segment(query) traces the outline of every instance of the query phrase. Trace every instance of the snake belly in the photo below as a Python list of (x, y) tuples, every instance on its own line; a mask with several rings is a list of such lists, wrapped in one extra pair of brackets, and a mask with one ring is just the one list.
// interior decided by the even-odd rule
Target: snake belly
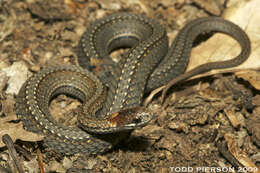
[[(47, 146), (65, 154), (83, 153), (94, 154), (109, 150), (114, 144), (100, 137), (96, 134), (102, 134), (128, 131), (146, 125), (153, 116), (140, 107), (144, 93), (149, 91), (168, 82), (173, 78), (184, 72), (188, 62), (190, 53), (194, 39), (201, 33), (215, 31), (223, 32), (229, 35), (238, 41), (242, 48), (241, 53), (230, 62), (226, 64), (215, 64), (209, 67), (216, 68), (223, 68), (240, 64), (247, 58), (249, 40), (245, 33), (236, 25), (222, 19), (214, 17), (204, 18), (193, 21), (185, 26), (176, 37), (172, 45), (168, 51), (168, 40), (165, 29), (157, 21), (142, 15), (126, 13), (120, 13), (108, 16), (94, 22), (83, 35), (78, 46), (78, 64), (82, 67), (91, 70), (92, 65), (99, 66), (105, 71), (100, 74), (100, 79), (107, 85), (108, 89), (106, 92), (97, 77), (88, 71), (76, 66), (70, 66), (50, 67), (40, 71), (27, 80), (19, 92), (16, 101), (16, 111), (19, 118), (23, 121), (25, 129), (37, 133), (43, 134), (45, 137), (44, 141)], [(66, 127), (58, 123), (53, 119), (48, 110), (49, 103), (57, 94), (64, 94), (71, 95), (80, 100), (83, 104), (80, 108), (78, 118), (79, 128)], [(109, 54), (114, 50), (121, 47), (129, 47), (131, 48), (125, 57), (121, 59), (119, 63), (115, 63), (110, 59)]]

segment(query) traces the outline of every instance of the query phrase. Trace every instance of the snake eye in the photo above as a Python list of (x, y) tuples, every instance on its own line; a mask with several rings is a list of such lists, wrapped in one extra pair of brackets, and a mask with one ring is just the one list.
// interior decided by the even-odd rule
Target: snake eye
[(143, 118), (138, 116), (134, 118), (132, 122), (132, 123), (136, 124), (140, 124), (143, 120), (141, 119)]

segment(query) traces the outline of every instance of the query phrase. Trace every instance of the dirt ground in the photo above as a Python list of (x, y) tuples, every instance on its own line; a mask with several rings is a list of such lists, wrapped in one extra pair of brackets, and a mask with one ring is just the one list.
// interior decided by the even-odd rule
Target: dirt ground
[[(133, 131), (130, 137), (119, 144), (109, 152), (96, 156), (89, 156), (87, 160), (75, 162), (78, 156), (64, 156), (48, 148), (44, 148), (41, 141), (37, 141), (36, 137), (28, 140), (18, 137), (14, 144), (18, 154), (19, 161), (25, 172), (61, 172), (72, 171), (76, 168), (84, 168), (85, 172), (127, 172), (132, 173), (147, 172), (218, 172), (227, 172), (234, 168), (238, 172), (245, 172), (252, 169), (260, 168), (260, 92), (252, 87), (247, 81), (238, 78), (231, 73), (215, 75), (185, 82), (170, 91), (164, 104), (159, 104), (159, 96), (154, 99), (149, 108), (156, 117), (144, 128)], [(227, 0), (164, 0), (160, 1), (138, 0), (133, 1), (93, 0), (28, 0), (24, 1), (14, 0), (0, 0), (0, 70), (16, 65), (19, 73), (26, 71), (24, 79), (15, 79), (19, 86), (30, 75), (49, 65), (70, 64), (74, 64), (77, 57), (77, 46), (79, 39), (90, 23), (109, 14), (121, 11), (140, 13), (160, 21), (166, 28), (171, 41), (183, 25), (196, 18), (207, 16), (220, 16), (226, 8)], [(50, 108), (53, 116), (66, 124), (71, 126), (71, 122), (66, 121), (66, 116), (70, 116), (79, 104), (76, 100), (64, 96), (60, 96), (51, 102)], [(1, 91), (0, 100), (1, 98), (0, 120), (8, 117), (12, 111), (15, 96), (20, 88), (10, 90), (8, 83), (8, 77), (0, 72), (1, 80), (0, 87)], [(0, 149), (0, 172), (15, 172), (15, 167), (9, 154), (7, 147), (3, 146)], [(8, 120), (9, 125), (0, 122), (0, 126), (10, 127), (4, 132), (10, 134), (14, 129), (14, 124), (21, 125), (20, 120)], [(113, 53), (114, 58), (120, 57), (122, 50)], [(58, 117), (65, 114), (65, 119)], [(16, 133), (20, 130), (23, 126), (19, 126)], [(241, 167), (246, 167), (241, 171)]]

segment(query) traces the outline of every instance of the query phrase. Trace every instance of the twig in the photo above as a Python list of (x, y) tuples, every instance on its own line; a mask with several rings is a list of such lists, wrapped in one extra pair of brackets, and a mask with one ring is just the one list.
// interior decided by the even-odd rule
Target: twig
[(7, 146), (9, 153), (13, 161), (15, 166), (19, 173), (25, 173), (21, 165), (16, 151), (14, 147), (14, 144), (11, 138), (8, 134), (4, 134), (6, 135), (3, 135), (2, 139), (3, 143)]
[(37, 155), (38, 157), (37, 161), (38, 159), (38, 164), (40, 169), (40, 173), (44, 173), (43, 161), (41, 152), (38, 148), (37, 150)]

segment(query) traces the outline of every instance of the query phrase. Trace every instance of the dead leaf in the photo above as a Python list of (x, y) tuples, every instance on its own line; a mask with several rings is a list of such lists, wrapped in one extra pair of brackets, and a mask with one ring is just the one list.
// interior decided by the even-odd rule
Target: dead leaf
[[(236, 67), (218, 70), (213, 70), (207, 73), (193, 77), (196, 78), (203, 76), (206, 76), (218, 73), (233, 72), (244, 70), (253, 69), (260, 69), (260, 57), (258, 56), (260, 52), (259, 46), (260, 40), (260, 30), (259, 32), (260, 24), (260, 15), (257, 15), (260, 8), (260, 0), (242, 1), (230, 0), (232, 1), (228, 1), (227, 8), (223, 16), (226, 19), (240, 26), (248, 35), (251, 41), (251, 54), (247, 61), (241, 65)], [(192, 52), (189, 65), (186, 71), (189, 71), (195, 67), (209, 62), (213, 62), (227, 60), (232, 58), (239, 54), (240, 50), (240, 46), (235, 40), (230, 37), (226, 35), (217, 33), (207, 41), (201, 44), (192, 50)]]
[(7, 74), (5, 75), (9, 78), (8, 82), (8, 86), (5, 92), (7, 94), (16, 94), (18, 93), (20, 89), (23, 84), (31, 74), (31, 73), (28, 69), (26, 65), (27, 64), (22, 61), (17, 61), (19, 62), (15, 62), (10, 66), (6, 68), (1, 69), (1, 72), (3, 72)]
[(225, 134), (224, 137), (227, 143), (228, 149), (231, 154), (245, 167), (248, 168), (254, 168), (258, 170), (254, 173), (259, 173), (260, 170), (259, 169), (253, 162), (246, 154), (243, 150), (241, 150), (238, 144), (238, 142), (232, 134)]
[[(15, 120), (17, 119), (15, 114), (12, 115), (9, 115), (9, 116), (5, 118), (1, 118), (0, 121), (0, 138), (2, 138), (3, 135), (6, 134), (10, 135), (13, 141), (14, 141), (17, 139), (19, 139), (25, 141), (39, 141), (43, 140), (43, 136), (42, 138), (40, 135), (30, 132), (24, 130), (22, 122), (17, 123), (13, 123), (9, 121)], [(1, 139), (0, 141), (0, 147), (6, 146), (5, 145)]]
[(242, 70), (244, 71), (236, 72), (236, 74), (237, 76), (244, 79), (245, 80), (247, 80), (255, 89), (260, 90), (260, 71), (252, 70)]
[(240, 124), (240, 123), (237, 116), (236, 115), (235, 111), (234, 110), (230, 108), (226, 108), (225, 110), (224, 108), (224, 113), (225, 111), (226, 115), (234, 128), (238, 128)]
[(212, 1), (198, 0), (194, 0), (195, 5), (196, 4), (210, 13), (216, 15), (216, 16), (221, 14), (221, 11), (219, 3), (216, 2), (218, 1)]
[(10, 95), (6, 100), (8, 101), (3, 101), (3, 112), (5, 113), (6, 117), (2, 118), (0, 118), (0, 147), (2, 147), (6, 145), (1, 140), (3, 135), (8, 134), (12, 139), (14, 142), (17, 138), (18, 139), (25, 141), (38, 141), (43, 140), (43, 137), (37, 134), (30, 132), (27, 131), (23, 129), (23, 125), (22, 122), (16, 123), (13, 121), (17, 120), (17, 117), (14, 111), (14, 100)]

